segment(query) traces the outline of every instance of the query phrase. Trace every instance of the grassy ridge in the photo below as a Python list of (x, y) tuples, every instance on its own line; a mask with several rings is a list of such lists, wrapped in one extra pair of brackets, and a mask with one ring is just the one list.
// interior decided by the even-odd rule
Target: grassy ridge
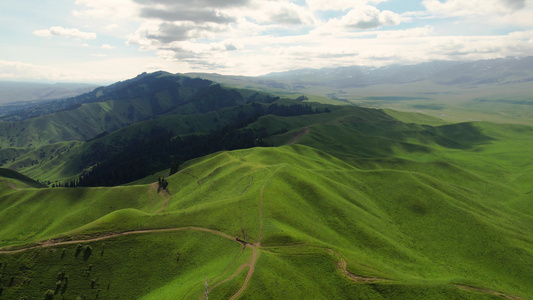
[[(20, 190), (4, 189), (0, 190), (0, 242), (3, 246), (27, 244), (48, 238), (151, 228), (173, 228), (190, 226), (214, 229), (253, 243), (260, 242), (259, 257), (252, 278), (242, 296), (248, 298), (300, 298), (311, 295), (330, 298), (373, 298), (496, 299), (489, 291), (459, 289), (455, 283), (527, 298), (533, 295), (533, 244), (531, 202), (531, 127), (482, 123), (463, 123), (433, 127), (419, 124), (399, 123), (381, 111), (363, 110), (351, 116), (341, 108), (320, 121), (307, 116), (288, 118), (267, 116), (258, 123), (280, 123), (292, 130), (275, 138), (280, 143), (286, 142), (307, 126), (310, 132), (301, 136), (296, 145), (273, 148), (259, 148), (217, 153), (187, 162), (169, 179), (169, 192), (158, 192), (153, 185), (136, 185), (117, 188)], [(202, 283), (205, 278), (228, 278), (233, 272), (224, 273), (230, 261), (240, 261), (232, 266), (249, 261), (249, 252), (238, 258), (241, 247), (234, 242), (222, 239), (238, 249), (229, 256), (211, 258), (200, 267), (185, 273), (154, 280), (129, 292), (151, 299), (169, 299), (172, 292), (186, 290), (194, 299), (202, 295)], [(210, 299), (225, 299), (234, 294), (244, 280), (246, 271), (213, 290)], [(181, 241), (197, 252), (210, 244), (218, 245), (219, 237), (205, 238), (188, 237)], [(349, 273), (383, 280), (355, 283), (345, 275), (339, 266), (340, 259), (345, 259)], [(151, 252), (150, 239), (160, 239), (150, 234), (136, 244), (140, 252)], [(29, 270), (37, 270), (50, 262), (38, 261)], [(129, 264), (117, 258), (117, 270)], [(198, 254), (194, 261), (202, 262), (208, 254)], [(100, 275), (104, 283), (117, 274)], [(14, 271), (5, 269), (3, 277), (14, 276)], [(4, 286), (4, 293), (10, 293), (17, 288)], [(0, 262), (14, 255), (0, 254)], [(7, 265), (21, 264), (30, 258), (25, 258)], [(79, 291), (91, 292), (89, 286)], [(80, 267), (65, 266), (72, 271)], [(169, 248), (161, 243), (161, 251)]]

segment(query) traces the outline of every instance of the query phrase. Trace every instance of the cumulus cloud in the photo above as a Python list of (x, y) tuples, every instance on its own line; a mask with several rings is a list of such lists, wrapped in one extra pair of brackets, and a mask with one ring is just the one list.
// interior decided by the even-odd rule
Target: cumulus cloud
[(141, 26), (134, 34), (129, 36), (127, 43), (142, 46), (146, 51), (153, 47), (162, 47), (166, 44), (178, 41), (184, 41), (212, 37), (214, 33), (221, 32), (226, 28), (223, 26), (212, 24), (196, 24), (192, 22), (144, 22)]
[(255, 5), (243, 11), (246, 14), (242, 16), (255, 20), (260, 23), (265, 24), (271, 23), (281, 25), (311, 25), (317, 23), (311, 11), (302, 6), (297, 5), (293, 3), (285, 1), (258, 1)]
[(190, 21), (204, 23), (202, 22), (224, 23), (228, 23), (236, 20), (232, 17), (224, 14), (215, 10), (209, 9), (203, 10), (191, 9), (186, 7), (182, 8), (177, 6), (173, 6), (168, 9), (166, 8), (160, 8), (146, 7), (142, 9), (140, 16), (144, 18), (165, 20), (166, 21)]
[(365, 5), (369, 3), (379, 3), (387, 0), (375, 0), (371, 1), (365, 0), (306, 0), (307, 6), (313, 11), (339, 11), (339, 10), (343, 11), (351, 9), (356, 7), (360, 7)]
[(112, 31), (118, 29), (120, 26), (117, 24), (113, 24), (115, 23), (111, 24), (110, 24), (104, 27), (103, 29), (106, 31)]
[(138, 7), (135, 3), (130, 0), (115, 0), (111, 1), (107, 0), (76, 0), (75, 4), (82, 7), (73, 11), (72, 14), (77, 17), (105, 18), (110, 19), (129, 19), (138, 15)]
[(101, 46), (101, 49), (110, 50), (115, 49), (115, 47), (111, 45), (107, 44), (105, 44)]
[(392, 26), (400, 24), (402, 22), (402, 18), (400, 15), (388, 10), (381, 11), (375, 7), (366, 5), (364, 6), (355, 8), (350, 10), (342, 17), (329, 20), (313, 30), (314, 34), (324, 35), (328, 35), (341, 32), (357, 30), (365, 30), (376, 29), (385, 26)]
[(33, 34), (40, 37), (52, 37), (56, 36), (69, 38), (80, 39), (96, 39), (97, 35), (93, 32), (83, 32), (76, 28), (64, 28), (60, 26), (54, 26), (48, 29), (36, 30), (33, 33)]
[(387, 25), (398, 25), (401, 19), (400, 15), (388, 10), (380, 11), (375, 7), (366, 5), (362, 7), (353, 9), (349, 12), (345, 16), (341, 18), (340, 23), (341, 26), (353, 29), (369, 29), (376, 28)]
[(459, 16), (487, 14), (493, 13), (498, 14), (507, 14), (512, 13), (524, 8), (526, 5), (526, 0), (471, 0), (467, 1), (459, 0), (447, 0), (443, 2), (436, 0), (424, 0), (423, 4), (426, 8), (428, 12), (439, 14)]

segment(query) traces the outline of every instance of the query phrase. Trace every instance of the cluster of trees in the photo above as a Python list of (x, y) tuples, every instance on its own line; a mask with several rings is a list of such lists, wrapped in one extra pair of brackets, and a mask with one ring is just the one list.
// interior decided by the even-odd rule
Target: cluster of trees
[(160, 192), (160, 190), (167, 190), (168, 184), (169, 184), (167, 180), (164, 178), (159, 177), (158, 180), (158, 192)]
[(253, 103), (249, 105), (253, 110), (246, 112), (242, 111), (235, 117), (235, 122), (208, 133), (179, 136), (175, 136), (171, 130), (161, 127), (154, 127), (148, 133), (139, 134), (120, 145), (107, 146), (100, 144), (93, 144), (94, 151), (91, 156), (84, 158), (85, 163), (91, 165), (95, 162), (94, 166), (89, 170), (83, 173), (77, 180), (66, 183), (66, 187), (85, 186), (114, 186), (137, 180), (164, 169), (171, 168), (171, 174), (177, 172), (180, 162), (185, 161), (219, 151), (249, 148), (259, 146), (265, 147), (270, 146), (264, 139), (270, 136), (266, 128), (247, 128), (248, 125), (256, 121), (260, 117), (267, 114), (273, 114), (283, 116), (292, 116), (325, 112), (314, 109), (309, 105), (296, 104), (286, 105), (273, 104), (267, 105)]

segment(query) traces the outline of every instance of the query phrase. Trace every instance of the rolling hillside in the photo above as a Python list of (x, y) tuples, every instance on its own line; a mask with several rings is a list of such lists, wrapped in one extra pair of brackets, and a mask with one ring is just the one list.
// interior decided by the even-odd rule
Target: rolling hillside
[(530, 205), (533, 198), (532, 127), (478, 122), (449, 124), (421, 115), (354, 107), (331, 107), (331, 113), (285, 117), (266, 114), (245, 128), (266, 128), (275, 147), (264, 147), (218, 152), (185, 162), (174, 175), (167, 178), (169, 189), (161, 189), (151, 179), (129, 186), (89, 188), (16, 189), (0, 180), (0, 296), (7, 299), (33, 298), (132, 299), (152, 299), (201, 298), (207, 289), (210, 299), (334, 298), (349, 299), (532, 299), (533, 291), (533, 212)]

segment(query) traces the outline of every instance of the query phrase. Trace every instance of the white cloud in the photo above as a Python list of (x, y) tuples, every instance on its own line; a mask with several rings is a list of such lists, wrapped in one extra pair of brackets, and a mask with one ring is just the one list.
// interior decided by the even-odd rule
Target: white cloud
[(375, 29), (384, 26), (398, 25), (402, 22), (402, 18), (400, 15), (388, 10), (382, 11), (378, 10), (376, 7), (365, 5), (367, 6), (358, 7), (351, 10), (341, 18), (336, 19), (332, 19), (315, 28), (312, 32), (316, 34), (325, 35), (338, 34), (346, 31)]
[(57, 36), (69, 38), (80, 39), (96, 39), (97, 35), (93, 32), (83, 32), (76, 28), (64, 28), (60, 26), (55, 26), (48, 29), (36, 30), (32, 33), (35, 35), (41, 37), (52, 37)]
[(380, 11), (375, 7), (367, 5), (359, 8), (355, 8), (350, 11), (346, 15), (342, 17), (340, 21), (340, 25), (347, 28), (356, 29), (368, 29), (377, 28), (386, 25), (397, 25), (400, 23), (401, 19), (400, 15), (388, 10)]
[(399, 30), (379, 31), (377, 34), (377, 39), (398, 39), (412, 37), (425, 37), (431, 35), (434, 31), (434, 27), (427, 25), (424, 27), (420, 27), (412, 28), (404, 30)]
[(307, 6), (313, 11), (343, 11), (354, 8), (363, 6), (369, 3), (379, 3), (387, 0), (376, 0), (372, 1), (364, 0), (306, 0)]
[(115, 30), (119, 28), (119, 25), (117, 24), (110, 24), (106, 26), (103, 29), (106, 31), (111, 31)]
[(111, 45), (107, 44), (105, 44), (101, 46), (101, 49), (110, 50), (115, 49), (115, 47)]
[(526, 0), (467, 0), (469, 1), (461, 0), (447, 0), (444, 2), (437, 0), (424, 0), (422, 4), (426, 7), (427, 11), (435, 14), (459, 16), (472, 15), (495, 14), (500, 14), (500, 15), (512, 13), (526, 7)]
[(76, 0), (75, 4), (82, 7), (72, 12), (74, 16), (79, 17), (104, 18), (109, 19), (123, 19), (136, 18), (138, 15), (138, 5), (133, 2), (129, 0), (111, 0), (113, 1), (105, 0)]
[(247, 8), (240, 8), (237, 10), (233, 10), (236, 16), (242, 16), (250, 18), (260, 23), (265, 24), (271, 23), (279, 25), (311, 25), (316, 23), (317, 21), (311, 11), (306, 8), (287, 1), (258, 1), (255, 5)]

